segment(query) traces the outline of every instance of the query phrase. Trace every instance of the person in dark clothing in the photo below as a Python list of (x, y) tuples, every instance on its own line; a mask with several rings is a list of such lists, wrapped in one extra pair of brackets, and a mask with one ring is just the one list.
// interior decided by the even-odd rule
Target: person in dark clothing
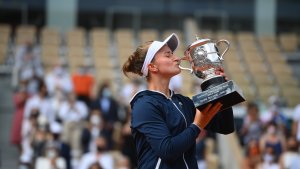
[(126, 113), (126, 120), (122, 127), (121, 134), (122, 139), (121, 140), (121, 150), (122, 154), (123, 154), (129, 158), (130, 162), (131, 168), (136, 168), (137, 164), (136, 154), (134, 142), (133, 138), (131, 134), (131, 130), (130, 126), (131, 120), (130, 108), (128, 106)]
[(91, 104), (91, 109), (93, 110), (95, 109), (100, 111), (103, 119), (104, 126), (104, 130), (108, 131), (108, 135), (107, 138), (109, 141), (109, 149), (110, 149), (114, 146), (112, 142), (112, 135), (114, 131), (114, 128), (115, 124), (118, 120), (118, 115), (119, 105), (117, 101), (113, 98), (112, 91), (111, 91), (109, 83), (105, 82), (106, 83), (101, 84), (99, 90), (98, 96)]
[(91, 104), (91, 108), (94, 109), (98, 109), (102, 114), (104, 121), (111, 123), (113, 123), (117, 121), (118, 119), (118, 110), (119, 106), (117, 101), (113, 98), (109, 83), (104, 83), (100, 86), (98, 96)]
[[(195, 152), (196, 144), (196, 139), (202, 129), (209, 125), (212, 130), (217, 130), (221, 133), (227, 134), (234, 131), (233, 125), (220, 122), (226, 118), (233, 118), (232, 111), (219, 115), (215, 120), (211, 119), (219, 112), (222, 103), (209, 104), (201, 111), (195, 108), (193, 101), (191, 99), (180, 94), (176, 94), (169, 89), (169, 83), (171, 78), (181, 72), (179, 67), (180, 59), (173, 54), (179, 43), (178, 38), (176, 34), (172, 34), (162, 42), (158, 41), (150, 41), (138, 47), (134, 53), (130, 56), (123, 66), (123, 74), (133, 73), (147, 78), (148, 89), (137, 93), (133, 98), (130, 103), (132, 111), (131, 124), (131, 132), (134, 139), (135, 145), (137, 152), (137, 167), (142, 169), (146, 168), (165, 169), (182, 169), (186, 168), (193, 169), (198, 168)], [(225, 75), (222, 69), (218, 69), (215, 74)], [(209, 124), (211, 120), (213, 121), (213, 124)]]
[(111, 137), (111, 132), (106, 129), (104, 125), (104, 121), (101, 115), (100, 111), (96, 110), (92, 110), (90, 115), (89, 120), (86, 125), (82, 131), (81, 136), (81, 144), (83, 152), (83, 153), (87, 153), (96, 150), (96, 148), (94, 143), (96, 139), (100, 136), (104, 137), (107, 141), (107, 145), (108, 149), (112, 149), (112, 145), (113, 141)]
[(62, 128), (61, 124), (57, 122), (55, 122), (50, 125), (50, 132), (52, 140), (48, 142), (54, 145), (58, 151), (58, 155), (65, 159), (66, 165), (66, 169), (71, 169), (71, 149), (70, 145), (61, 140), (61, 136)]

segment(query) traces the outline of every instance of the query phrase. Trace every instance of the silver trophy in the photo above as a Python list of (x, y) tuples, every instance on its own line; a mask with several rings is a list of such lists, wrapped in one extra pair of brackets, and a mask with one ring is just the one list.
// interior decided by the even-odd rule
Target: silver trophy
[[(189, 61), (191, 68), (187, 68), (180, 66), (181, 70), (187, 70), (194, 74), (199, 78), (203, 79), (201, 86), (202, 92), (192, 97), (192, 101), (193, 100), (196, 107), (201, 110), (207, 103), (220, 102), (223, 104), (220, 111), (224, 110), (244, 101), (245, 99), (242, 92), (233, 80), (226, 81), (224, 77), (220, 75), (215, 74), (216, 69), (223, 67), (222, 64), (224, 54), (228, 51), (230, 44), (227, 40), (220, 40), (215, 43), (209, 39), (200, 39), (196, 36), (196, 41), (189, 45), (185, 52), (183, 60)], [(222, 44), (225, 44), (226, 46), (225, 50), (220, 54), (218, 47), (220, 48)]]

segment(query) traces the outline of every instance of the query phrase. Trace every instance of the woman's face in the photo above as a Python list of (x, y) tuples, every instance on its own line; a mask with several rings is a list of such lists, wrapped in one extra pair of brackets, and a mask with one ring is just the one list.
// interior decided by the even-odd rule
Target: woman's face
[(177, 56), (174, 55), (170, 48), (166, 45), (162, 47), (157, 53), (152, 64), (156, 66), (157, 69), (159, 74), (163, 76), (170, 77), (171, 77), (180, 73), (181, 69), (179, 68), (180, 60)]

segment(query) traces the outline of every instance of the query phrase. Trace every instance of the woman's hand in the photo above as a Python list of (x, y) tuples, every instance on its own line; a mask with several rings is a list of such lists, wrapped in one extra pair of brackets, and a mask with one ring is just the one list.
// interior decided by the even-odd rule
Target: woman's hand
[(215, 74), (218, 75), (224, 76), (224, 77), (226, 81), (229, 80), (225, 73), (223, 68), (220, 67), (215, 69)]
[(194, 119), (194, 123), (202, 129), (204, 129), (206, 126), (216, 114), (220, 109), (222, 106), (223, 105), (219, 102), (218, 102), (214, 104), (209, 103), (202, 111), (198, 111), (200, 110), (196, 109), (196, 114)]

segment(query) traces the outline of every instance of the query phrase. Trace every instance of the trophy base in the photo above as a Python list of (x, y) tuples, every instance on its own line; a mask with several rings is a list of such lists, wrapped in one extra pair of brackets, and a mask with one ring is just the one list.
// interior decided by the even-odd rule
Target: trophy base
[(192, 97), (195, 107), (202, 111), (206, 106), (209, 103), (215, 104), (214, 103), (218, 102), (222, 103), (222, 108), (221, 106), (220, 111), (224, 110), (244, 101), (245, 101), (245, 97), (243, 96), (242, 92), (238, 86), (237, 87), (236, 83), (231, 80), (229, 81), (225, 81), (224, 77), (220, 76), (221, 77), (216, 77), (208, 80), (201, 84), (201, 89), (202, 87), (203, 92)]

